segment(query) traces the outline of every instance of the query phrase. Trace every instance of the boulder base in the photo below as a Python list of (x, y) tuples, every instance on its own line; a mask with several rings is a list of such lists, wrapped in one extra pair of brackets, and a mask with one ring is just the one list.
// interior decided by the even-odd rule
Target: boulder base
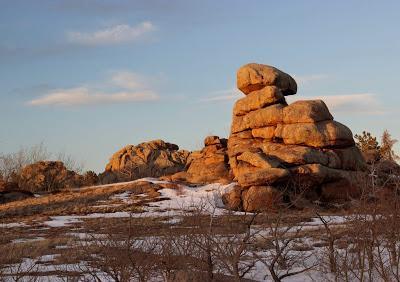
[(236, 186), (226, 193), (222, 195), (222, 200), (224, 204), (228, 209), (233, 210), (238, 210), (242, 209), (242, 199), (241, 201), (242, 193), (243, 189), (239, 186)]
[(277, 209), (282, 202), (282, 193), (277, 189), (271, 186), (253, 186), (248, 189), (243, 191), (242, 194), (243, 210), (247, 212), (258, 212), (272, 210)]

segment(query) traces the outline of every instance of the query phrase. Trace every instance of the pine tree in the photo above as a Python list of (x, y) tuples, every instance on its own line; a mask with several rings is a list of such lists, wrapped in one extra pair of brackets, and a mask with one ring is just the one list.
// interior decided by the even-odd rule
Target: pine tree
[(380, 151), (380, 147), (378, 143), (377, 138), (373, 136), (372, 135), (370, 132), (363, 131), (361, 135), (356, 134), (355, 137), (356, 141), (357, 139), (356, 144), (361, 151), (364, 152), (376, 151), (378, 152)]

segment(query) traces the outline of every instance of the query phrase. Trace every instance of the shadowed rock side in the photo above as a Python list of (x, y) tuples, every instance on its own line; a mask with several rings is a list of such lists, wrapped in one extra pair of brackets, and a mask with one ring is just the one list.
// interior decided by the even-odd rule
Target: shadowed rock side
[(344, 125), (334, 120), (323, 100), (315, 100), (297, 101), (288, 106), (284, 96), (296, 94), (297, 90), (296, 82), (287, 74), (273, 67), (254, 63), (245, 65), (238, 70), (237, 77), (237, 86), (246, 96), (238, 100), (234, 105), (231, 132), (228, 142), (229, 163), (236, 181), (240, 185), (224, 197), (224, 202), (231, 208), (252, 211), (277, 207), (291, 192), (304, 192), (304, 196), (310, 199), (320, 199), (328, 201), (340, 200), (358, 196), (360, 192), (360, 183), (364, 178), (365, 162), (360, 152), (356, 147), (351, 130)]
[(0, 204), (2, 204), (9, 203), (9, 202), (22, 200), (35, 197), (34, 196), (34, 194), (32, 192), (19, 190), (14, 190), (16, 191), (0, 191)]
[(156, 140), (148, 142), (142, 143), (138, 145), (128, 145), (112, 155), (109, 162), (100, 177), (102, 183), (110, 183), (133, 180), (148, 177), (159, 177), (176, 173), (184, 170), (186, 165), (187, 159), (190, 153), (185, 150), (180, 150), (177, 145), (165, 142), (161, 140)]
[(230, 172), (227, 151), (227, 139), (221, 138), (217, 136), (207, 136), (204, 141), (204, 148), (200, 151), (195, 151), (191, 153), (187, 160), (186, 171), (180, 172), (168, 178), (170, 179), (168, 180), (185, 182), (195, 184), (218, 183), (222, 183), (224, 184), (232, 182), (233, 178)]

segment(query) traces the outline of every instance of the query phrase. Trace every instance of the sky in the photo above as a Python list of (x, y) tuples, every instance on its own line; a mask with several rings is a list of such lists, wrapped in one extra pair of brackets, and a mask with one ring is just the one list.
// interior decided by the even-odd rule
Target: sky
[(292, 75), (298, 83), (298, 93), (287, 100), (292, 101), (306, 99), (324, 99), (336, 120), (345, 124), (356, 134), (366, 130), (379, 137), (386, 128), (394, 138), (400, 138), (399, 119), (400, 94), (398, 90), (400, 69), (400, 1), (288, 1), (184, 0), (180, 1), (146, 0), (139, 1), (51, 0), (32, 1), (0, 0), (0, 152), (7, 153), (43, 142), (51, 152), (65, 152), (84, 164), (87, 170), (102, 171), (112, 154), (123, 146), (158, 139), (177, 144), (183, 149), (193, 150), (200, 149), (207, 134), (228, 137), (234, 101), (244, 96), (236, 88), (236, 69), (247, 63), (254, 62), (272, 65)]

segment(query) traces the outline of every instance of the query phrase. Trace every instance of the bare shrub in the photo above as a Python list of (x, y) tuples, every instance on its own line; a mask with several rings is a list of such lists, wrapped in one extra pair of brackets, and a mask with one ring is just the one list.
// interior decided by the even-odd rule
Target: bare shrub
[(86, 273), (93, 279), (97, 281), (110, 280), (123, 282), (128, 281), (148, 281), (156, 271), (154, 260), (158, 242), (148, 237), (139, 237), (134, 228), (129, 220), (128, 227), (120, 233), (113, 229), (112, 226), (105, 226), (103, 234), (89, 234), (87, 240), (80, 240), (75, 255), (86, 263), (77, 265), (81, 273)]
[(382, 159), (388, 160), (391, 161), (396, 161), (400, 159), (400, 156), (399, 156), (395, 153), (393, 148), (394, 146), (398, 141), (398, 140), (392, 138), (391, 135), (387, 129), (385, 129), (381, 138), (381, 143), (380, 152)]
[(333, 231), (328, 220), (326, 219), (318, 213), (316, 213), (320, 221), (322, 222), (324, 229), (326, 237), (327, 244), (325, 252), (325, 256), (327, 256), (327, 260), (322, 262), (322, 263), (326, 263), (327, 262), (329, 270), (332, 274), (337, 272), (337, 253), (335, 247), (335, 243), (339, 236)]
[(324, 225), (325, 235), (328, 245), (321, 259), (328, 264), (321, 264), (321, 269), (336, 281), (400, 281), (400, 227), (398, 223), (400, 222), (400, 199), (396, 189), (390, 189), (376, 185), (376, 179), (372, 178), (371, 187), (367, 187), (363, 189), (366, 193), (351, 211), (351, 214), (346, 217), (347, 223), (338, 230), (334, 230), (332, 226), (320, 216), (319, 217)]
[(99, 182), (99, 178), (97, 174), (95, 172), (91, 171), (86, 171), (83, 176), (83, 181), (82, 186), (93, 186), (98, 184)]
[(41, 160), (48, 159), (51, 155), (47, 150), (43, 143), (40, 143), (31, 147), (26, 148), (22, 148), (18, 151), (14, 153), (4, 154), (0, 154), (0, 173), (5, 181), (7, 182), (11, 181), (15, 181), (14, 177), (16, 177), (24, 166), (34, 163)]
[(82, 172), (83, 174), (84, 168), (85, 166), (83, 161), (79, 161), (74, 158), (73, 156), (68, 154), (64, 152), (60, 152), (60, 153), (55, 154), (54, 159), (63, 162), (63, 163), (68, 170), (74, 171), (81, 174)]
[(281, 281), (286, 278), (306, 272), (316, 267), (316, 263), (310, 260), (315, 254), (309, 250), (295, 250), (297, 249), (296, 245), (299, 238), (304, 238), (305, 236), (303, 229), (304, 226), (304, 222), (296, 220), (284, 220), (285, 209), (281, 209), (277, 213), (273, 215), (273, 219), (263, 227), (262, 237), (260, 236), (262, 240), (258, 243), (258, 249), (254, 252), (254, 256), (266, 267), (267, 272), (264, 277), (271, 276), (272, 280), (276, 282)]
[(15, 244), (17, 243), (12, 243), (0, 246), (0, 279), (6, 279), (6, 281), (27, 281), (31, 282), (39, 280), (34, 274), (38, 271), (38, 266), (37, 262), (36, 257), (41, 254), (42, 246), (29, 243)]
[[(256, 233), (254, 229), (252, 229), (254, 222), (257, 216), (257, 212), (247, 217), (242, 217), (240, 223), (238, 223), (244, 227), (244, 232), (238, 232), (221, 235), (215, 234), (212, 238), (212, 244), (214, 255), (222, 271), (228, 273), (232, 276), (233, 281), (241, 281), (249, 272), (255, 268), (256, 260), (252, 254), (251, 249), (251, 245), (254, 244), (256, 237)], [(239, 224), (230, 221), (224, 223), (227, 224)]]

